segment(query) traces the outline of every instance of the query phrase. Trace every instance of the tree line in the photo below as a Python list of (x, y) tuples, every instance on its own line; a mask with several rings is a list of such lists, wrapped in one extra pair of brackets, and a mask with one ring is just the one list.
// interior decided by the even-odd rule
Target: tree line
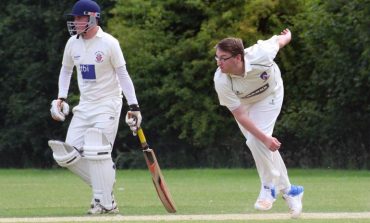
[[(219, 105), (212, 78), (216, 68), (214, 45), (220, 40), (230, 36), (242, 38), (246, 48), (260, 39), (266, 39), (286, 28), (292, 31), (293, 38), (291, 43), (280, 51), (276, 59), (282, 72), (285, 88), (285, 99), (282, 111), (276, 125), (274, 135), (283, 143), (281, 153), (289, 167), (311, 168), (316, 167), (370, 169), (370, 95), (368, 91), (370, 84), (369, 68), (370, 54), (370, 0), (345, 1), (293, 0), (240, 0), (228, 1), (190, 0), (186, 1), (170, 0), (162, 1), (134, 0), (116, 1), (98, 1), (103, 11), (101, 25), (103, 29), (119, 39), (127, 64), (128, 70), (133, 80), (143, 116), (143, 128), (151, 145), (157, 151), (162, 167), (181, 168), (206, 167), (253, 167), (254, 162), (242, 136), (229, 111)], [(50, 103), (57, 95), (57, 83), (64, 47), (69, 36), (63, 15), (71, 10), (74, 2), (66, 0), (57, 1), (19, 0), (4, 2), (0, 15), (0, 55), (2, 59), (0, 63), (0, 167), (26, 168), (30, 167), (45, 168), (56, 166), (46, 142), (50, 139), (64, 140), (70, 117), (62, 124), (52, 120), (49, 113)], [(140, 168), (145, 166), (138, 144), (121, 117), (121, 123), (114, 147), (114, 160), (119, 168)], [(68, 99), (70, 105), (77, 105), (79, 96), (74, 72)], [(124, 105), (122, 117), (128, 109)]]

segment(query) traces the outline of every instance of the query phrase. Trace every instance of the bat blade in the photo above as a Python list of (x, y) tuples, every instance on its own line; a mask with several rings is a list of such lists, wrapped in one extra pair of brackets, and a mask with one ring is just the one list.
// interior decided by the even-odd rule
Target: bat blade
[(161, 170), (156, 158), (155, 154), (153, 150), (149, 149), (150, 150), (144, 150), (144, 156), (148, 167), (151, 173), (154, 186), (161, 201), (164, 206), (169, 213), (174, 213), (176, 212), (176, 208), (170, 192), (165, 181), (163, 176), (161, 172)]
[(146, 162), (149, 170), (152, 176), (152, 179), (154, 186), (161, 201), (164, 206), (169, 213), (174, 213), (176, 212), (176, 208), (170, 192), (167, 186), (163, 176), (155, 154), (153, 150), (149, 148), (149, 145), (148, 145), (144, 134), (142, 129), (140, 127), (137, 132), (137, 135), (141, 144)]

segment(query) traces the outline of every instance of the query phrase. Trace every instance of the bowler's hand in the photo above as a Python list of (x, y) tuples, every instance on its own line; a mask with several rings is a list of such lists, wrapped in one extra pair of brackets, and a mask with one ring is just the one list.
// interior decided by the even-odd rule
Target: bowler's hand
[(280, 34), (280, 35), (284, 35), (288, 38), (291, 39), (291, 34), (290, 30), (286, 28), (286, 29), (283, 30)]
[(285, 29), (280, 33), (278, 43), (279, 41), (279, 48), (283, 48), (286, 45), (291, 41), (292, 35), (289, 29), (285, 28), (287, 29)]
[(281, 144), (278, 140), (277, 138), (271, 136), (267, 136), (266, 141), (265, 139), (264, 143), (268, 149), (274, 152), (275, 151), (279, 149), (280, 149)]

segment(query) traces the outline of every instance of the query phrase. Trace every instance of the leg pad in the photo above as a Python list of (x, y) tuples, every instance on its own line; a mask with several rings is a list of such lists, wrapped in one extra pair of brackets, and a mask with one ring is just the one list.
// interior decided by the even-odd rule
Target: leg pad
[(112, 147), (107, 139), (100, 129), (95, 128), (91, 128), (86, 131), (84, 141), (85, 141), (83, 149), (84, 159), (88, 161), (89, 165), (89, 169), (92, 182), (93, 194), (95, 205), (99, 205), (103, 206), (105, 210), (110, 210), (114, 208), (115, 202), (113, 196), (113, 188), (115, 181), (115, 166), (112, 160), (111, 155)]
[(55, 140), (49, 140), (48, 143), (50, 147), (53, 151), (53, 157), (60, 166), (68, 168), (70, 170), (77, 175), (84, 181), (89, 185), (91, 185), (91, 182), (89, 168), (86, 160), (82, 159), (81, 155), (77, 149), (63, 142)]

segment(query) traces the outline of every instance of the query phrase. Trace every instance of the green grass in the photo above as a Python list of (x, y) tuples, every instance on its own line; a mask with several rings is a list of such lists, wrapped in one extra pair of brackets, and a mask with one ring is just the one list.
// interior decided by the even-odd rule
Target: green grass
[[(1, 169), (0, 174), (0, 220), (4, 217), (33, 217), (56, 216), (85, 216), (91, 200), (91, 189), (70, 172), (64, 169), (50, 170), (41, 170), (29, 169), (25, 170)], [(254, 210), (253, 205), (258, 194), (260, 187), (256, 169), (192, 169), (190, 170), (164, 170), (163, 173), (175, 201), (178, 210), (177, 214), (222, 214), (261, 213)], [(295, 170), (289, 170), (290, 181), (294, 184), (305, 185), (304, 212), (370, 212), (370, 171), (321, 170)], [(119, 170), (117, 174), (117, 181), (115, 187), (115, 196), (122, 215), (166, 215), (167, 213), (160, 202), (153, 187), (149, 172), (145, 170)], [(275, 202), (273, 209), (266, 213), (287, 213), (287, 206), (281, 198)], [(324, 220), (305, 220), (293, 221), (296, 222), (370, 222), (370, 219)], [(287, 221), (275, 220), (274, 223)]]

